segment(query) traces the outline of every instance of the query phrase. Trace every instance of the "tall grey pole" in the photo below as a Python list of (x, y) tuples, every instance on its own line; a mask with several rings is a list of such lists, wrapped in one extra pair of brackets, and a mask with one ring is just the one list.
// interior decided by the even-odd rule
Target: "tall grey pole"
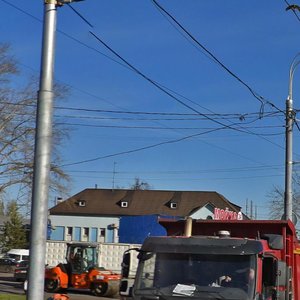
[(289, 91), (288, 96), (286, 102), (286, 140), (285, 175), (285, 186), (284, 209), (284, 219), (293, 221), (293, 201), (292, 180), (293, 158), (292, 156), (293, 150), (293, 127), (295, 115), (293, 108), (293, 78), (295, 69), (299, 65), (300, 61), (298, 58), (300, 54), (299, 52), (295, 57), (291, 65), (289, 75)]
[(292, 139), (293, 121), (292, 117), (293, 107), (293, 101), (292, 99), (289, 95), (286, 101), (286, 156), (285, 181), (285, 197), (284, 214), (284, 218), (287, 220), (292, 220), (292, 165)]
[(81, 0), (44, 0), (44, 18), (42, 47), (41, 66), (40, 79), (37, 104), (35, 145), (32, 193), (31, 218), (30, 253), (30, 259), (28, 283), (27, 299), (31, 300), (44, 299), (44, 284), (45, 262), (46, 247), (49, 189), (50, 173), (52, 134), (53, 104), (54, 96), (53, 89), (54, 73), (55, 39), (57, 6), (61, 6), (66, 3), (76, 2)]
[(45, 261), (46, 243), (47, 223), (48, 205), (49, 183), (51, 152), (52, 129), (53, 101), (53, 81), (55, 40), (56, 20), (56, 0), (45, 0), (44, 9), (44, 21), (42, 50), (40, 80), (37, 103), (35, 144), (34, 161), (33, 182), (32, 191), (31, 220), (30, 255), (29, 277), (28, 284), (27, 299), (31, 300), (44, 299), (44, 283)]

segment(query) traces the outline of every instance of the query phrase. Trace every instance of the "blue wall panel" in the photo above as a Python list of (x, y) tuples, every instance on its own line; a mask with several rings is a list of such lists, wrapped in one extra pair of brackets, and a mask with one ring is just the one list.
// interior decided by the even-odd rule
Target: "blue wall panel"
[(91, 242), (97, 242), (97, 232), (98, 232), (97, 228), (91, 228), (90, 239)]
[(57, 226), (56, 225), (55, 230), (52, 230), (51, 235), (51, 240), (63, 241), (64, 239), (64, 228), (65, 230), (64, 226)]
[(123, 216), (120, 218), (119, 235), (119, 243), (136, 243), (140, 244), (149, 236), (166, 236), (166, 231), (163, 226), (158, 223), (158, 215), (146, 215), (144, 216)]
[(81, 228), (79, 227), (75, 227), (74, 237), (74, 241), (81, 241)]

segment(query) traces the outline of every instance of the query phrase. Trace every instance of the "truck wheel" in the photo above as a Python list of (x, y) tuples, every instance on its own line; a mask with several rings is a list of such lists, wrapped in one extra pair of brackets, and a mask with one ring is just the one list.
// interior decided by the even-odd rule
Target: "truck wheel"
[(94, 283), (92, 289), (92, 293), (97, 296), (101, 296), (105, 295), (105, 294), (107, 291), (108, 286), (107, 283), (103, 282), (99, 283)]
[(48, 292), (57, 292), (59, 290), (60, 286), (59, 281), (57, 280), (49, 279), (45, 279), (45, 291)]

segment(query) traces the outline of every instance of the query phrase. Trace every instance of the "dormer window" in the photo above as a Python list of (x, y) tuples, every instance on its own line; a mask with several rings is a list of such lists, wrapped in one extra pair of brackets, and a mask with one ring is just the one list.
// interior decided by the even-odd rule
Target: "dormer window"
[(170, 204), (170, 208), (173, 209), (177, 209), (177, 203), (175, 202), (171, 202)]
[(126, 201), (121, 201), (121, 207), (123, 208), (127, 208), (128, 206), (128, 202)]
[(86, 201), (84, 200), (78, 200), (77, 204), (78, 204), (79, 207), (85, 207), (86, 205)]

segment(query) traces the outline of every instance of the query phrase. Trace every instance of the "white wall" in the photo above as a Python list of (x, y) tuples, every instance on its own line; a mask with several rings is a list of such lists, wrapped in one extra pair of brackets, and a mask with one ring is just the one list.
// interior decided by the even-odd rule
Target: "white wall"
[(189, 216), (194, 219), (207, 219), (208, 216), (211, 216), (213, 219), (214, 213), (214, 212), (210, 210), (211, 206), (212, 205), (207, 205), (201, 208), (197, 211), (193, 213), (193, 214)]
[[(140, 248), (141, 245), (137, 244), (105, 243), (98, 243), (98, 266), (106, 268), (115, 272), (120, 273), (121, 271), (121, 264), (124, 252), (131, 248)], [(46, 250), (46, 263), (49, 267), (58, 265), (60, 263), (66, 263), (66, 260), (67, 242), (51, 241), (48, 240)], [(137, 265), (137, 254), (135, 251), (135, 254), (132, 258), (132, 271), (135, 273)]]

